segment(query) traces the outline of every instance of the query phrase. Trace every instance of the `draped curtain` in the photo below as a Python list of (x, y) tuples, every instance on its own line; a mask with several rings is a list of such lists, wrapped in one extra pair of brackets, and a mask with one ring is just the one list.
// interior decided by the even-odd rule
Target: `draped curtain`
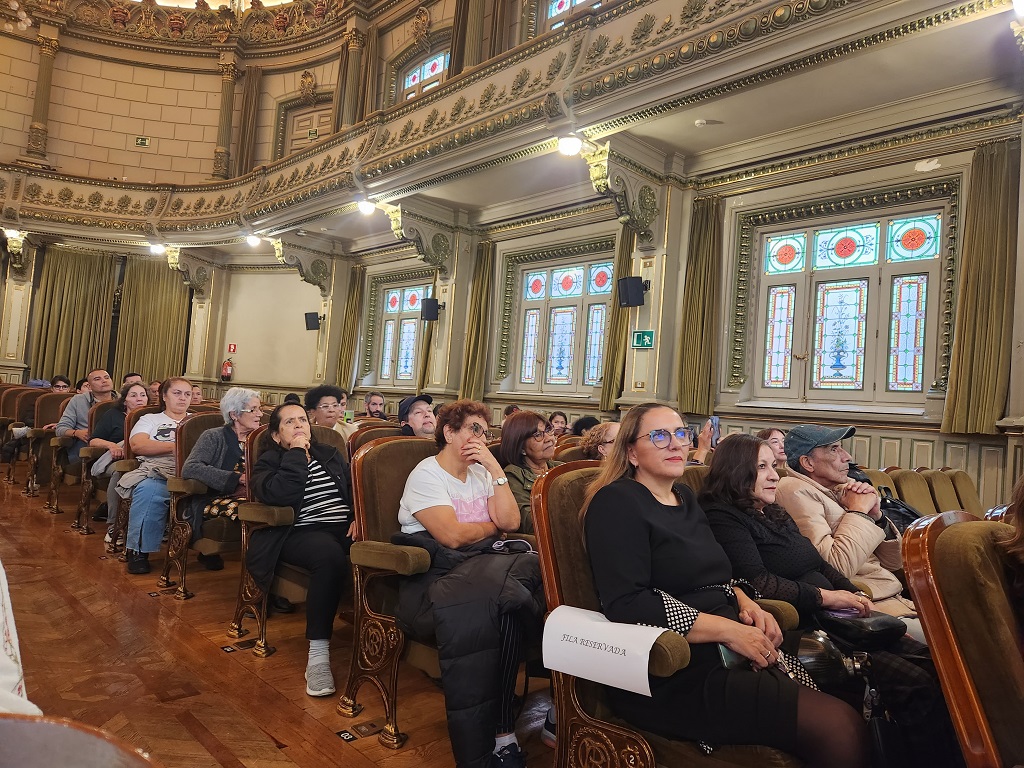
[(1019, 139), (989, 143), (978, 147), (974, 153), (964, 221), (964, 234), (958, 273), (957, 309), (951, 361), (941, 431), (947, 433), (972, 434), (993, 434), (997, 432), (996, 423), (1004, 414), (1008, 391), (1011, 354), (1021, 148)]
[[(606, 345), (604, 357), (600, 410), (609, 411), (615, 410), (617, 399), (622, 395), (628, 339), (629, 308), (620, 306), (618, 299), (618, 290), (616, 286), (615, 298), (610, 309), (606, 330)], [(620, 278), (630, 276), (632, 272), (632, 256), (636, 241), (636, 233), (624, 223), (620, 233), (614, 267), (614, 276), (616, 283)]]
[(93, 368), (107, 366), (113, 301), (117, 277), (117, 263), (114, 254), (78, 252), (56, 245), (46, 246), (39, 284), (34, 298), (31, 345), (29, 359), (31, 374), (37, 378), (50, 378), (58, 374), (68, 375), (74, 382)]
[(719, 198), (713, 196), (695, 199), (692, 210), (688, 252), (682, 301), (682, 322), (679, 335), (678, 406), (681, 413), (712, 414), (714, 409), (715, 393), (715, 349), (717, 337), (718, 290), (722, 256), (722, 212)]
[(459, 399), (483, 400), (485, 381), (488, 326), (491, 307), (495, 246), (492, 241), (482, 241), (478, 246), (476, 263), (469, 289), (470, 297), (467, 330), (459, 394)]
[(114, 371), (139, 371), (148, 379), (163, 379), (181, 374), (188, 332), (189, 294), (178, 271), (170, 269), (164, 260), (132, 256), (128, 258), (125, 269), (114, 367)]
[(361, 265), (353, 265), (350, 269), (348, 290), (342, 323), (342, 331), (337, 378), (338, 385), (350, 393), (355, 383), (354, 367), (359, 346), (360, 330), (365, 279), (365, 267)]
[(257, 114), (260, 98), (262, 78), (262, 67), (256, 66), (247, 66), (245, 73), (238, 145), (235, 163), (235, 176), (244, 175), (252, 170), (254, 156), (257, 119)]

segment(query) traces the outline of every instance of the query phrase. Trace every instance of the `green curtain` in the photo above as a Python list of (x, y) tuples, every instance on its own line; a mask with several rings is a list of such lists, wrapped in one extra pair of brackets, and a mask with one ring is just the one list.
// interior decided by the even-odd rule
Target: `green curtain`
[[(432, 343), (436, 321), (421, 321), (421, 327), (423, 328), (420, 348), (418, 357), (419, 365), (416, 393), (422, 393), (427, 383), (429, 368), (432, 356)], [(438, 277), (435, 273), (430, 297), (437, 298), (437, 289)]]
[(1021, 150), (1019, 138), (980, 145), (974, 153), (964, 220), (964, 232), (958, 272), (959, 282), (952, 354), (941, 431), (947, 433), (970, 434), (997, 434), (996, 422), (1003, 416), (1007, 400), (1011, 353)]
[(132, 256), (127, 260), (122, 288), (122, 298), (114, 368), (115, 372), (140, 371), (148, 380), (180, 375), (182, 371), (186, 340), (188, 335), (189, 295), (179, 272), (169, 268), (166, 260)]
[[(629, 330), (629, 308), (619, 306), (616, 288), (616, 297), (611, 306), (607, 323), (601, 395), (599, 408), (603, 411), (613, 411), (616, 407), (616, 401), (622, 395)], [(632, 256), (636, 241), (636, 233), (627, 225), (623, 223), (619, 238), (614, 268), (616, 284), (619, 278), (630, 276), (632, 272)]]
[(342, 322), (342, 331), (337, 378), (338, 385), (351, 393), (355, 382), (354, 366), (359, 345), (360, 333), (359, 335), (365, 280), (365, 267), (361, 265), (354, 265), (350, 268), (348, 292)]
[(109, 347), (112, 308), (117, 276), (117, 263), (114, 254), (74, 251), (55, 244), (45, 248), (40, 281), (34, 298), (32, 328), (32, 340), (29, 357), (30, 370), (33, 377), (50, 378), (58, 374), (68, 375), (74, 382), (93, 368), (106, 366)]
[(470, 299), (466, 338), (459, 394), (460, 399), (482, 400), (484, 395), (488, 326), (491, 304), (495, 247), (493, 241), (482, 241), (478, 246), (476, 263), (469, 289)]
[(715, 356), (716, 328), (719, 308), (718, 289), (722, 257), (722, 213), (719, 198), (713, 196), (695, 199), (692, 210), (688, 252), (682, 301), (682, 328), (679, 334), (678, 406), (681, 413), (712, 414), (714, 409), (716, 364)]

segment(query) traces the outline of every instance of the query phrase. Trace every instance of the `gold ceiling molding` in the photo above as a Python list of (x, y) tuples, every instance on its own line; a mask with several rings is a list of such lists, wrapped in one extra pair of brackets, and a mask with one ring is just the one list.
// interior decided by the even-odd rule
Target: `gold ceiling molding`
[(590, 214), (611, 213), (615, 211), (614, 203), (606, 200), (601, 200), (597, 202), (586, 203), (572, 208), (562, 209), (539, 215), (486, 225), (479, 228), (478, 233), (483, 236), (493, 240), (495, 235), (558, 222)]

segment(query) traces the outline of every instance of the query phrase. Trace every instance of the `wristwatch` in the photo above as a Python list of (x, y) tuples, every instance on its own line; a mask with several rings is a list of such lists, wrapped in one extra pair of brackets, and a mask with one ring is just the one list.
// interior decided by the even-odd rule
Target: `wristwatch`
[(503, 476), (498, 478), (494, 479), (493, 484), (495, 486), (500, 486), (508, 484), (508, 478)]

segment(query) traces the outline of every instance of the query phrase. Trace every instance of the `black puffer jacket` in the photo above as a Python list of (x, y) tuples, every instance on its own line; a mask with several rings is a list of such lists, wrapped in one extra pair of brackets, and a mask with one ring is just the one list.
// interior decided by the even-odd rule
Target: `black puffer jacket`
[(496, 552), (492, 547), (493, 537), (457, 550), (444, 547), (425, 532), (394, 535), (391, 540), (397, 544), (423, 547), (432, 555), (429, 572), (402, 580), (396, 617), (402, 629), (418, 639), (437, 641), (449, 734), (457, 768), (485, 768), (490, 765), (501, 694), (498, 671), (500, 664), (500, 616), (516, 611), (524, 627), (524, 647), (539, 638), (544, 607), (544, 597), (537, 555)]

